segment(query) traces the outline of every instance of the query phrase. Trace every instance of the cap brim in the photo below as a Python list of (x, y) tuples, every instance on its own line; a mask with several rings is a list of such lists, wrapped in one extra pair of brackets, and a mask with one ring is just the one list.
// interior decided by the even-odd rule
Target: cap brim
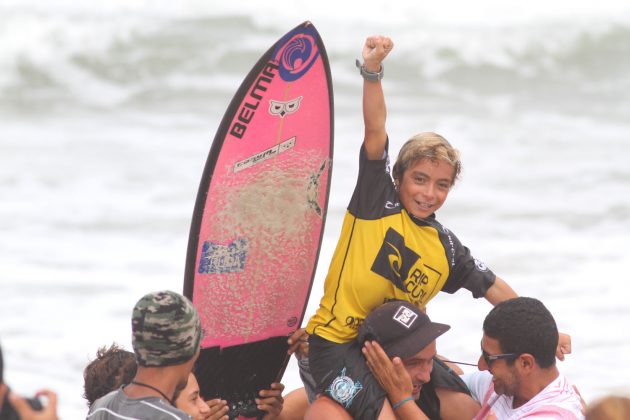
[(450, 329), (450, 326), (445, 324), (430, 322), (410, 333), (400, 340), (390, 344), (389, 348), (384, 350), (391, 357), (400, 357), (402, 360), (408, 358), (418, 353), (433, 341)]

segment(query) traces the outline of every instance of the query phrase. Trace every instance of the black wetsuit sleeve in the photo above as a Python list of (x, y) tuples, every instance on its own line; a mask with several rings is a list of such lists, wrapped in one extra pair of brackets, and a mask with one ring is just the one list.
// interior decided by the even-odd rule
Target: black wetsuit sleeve
[(382, 159), (378, 160), (371, 160), (367, 159), (367, 154), (363, 144), (360, 153), (359, 172), (356, 186), (348, 208), (349, 212), (356, 217), (363, 219), (374, 220), (383, 216), (384, 212), (384, 204), (388, 201), (397, 201), (394, 185), (389, 170), (389, 159), (387, 153), (387, 145), (385, 150), (386, 152)]
[(449, 293), (454, 293), (462, 287), (472, 292), (474, 298), (484, 297), (487, 291), (495, 282), (496, 276), (484, 263), (474, 258), (468, 248), (462, 245), (458, 238), (452, 233), (447, 231), (446, 236), (448, 246), (446, 247), (447, 253), (451, 262), (451, 269), (449, 277), (441, 291)]

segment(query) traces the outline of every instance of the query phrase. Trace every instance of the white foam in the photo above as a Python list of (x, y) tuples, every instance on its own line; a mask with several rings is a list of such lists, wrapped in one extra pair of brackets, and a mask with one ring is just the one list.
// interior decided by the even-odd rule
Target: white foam
[[(0, 7), (0, 86), (2, 90), (0, 137), (0, 285), (6, 304), (0, 306), (0, 336), (5, 357), (5, 377), (15, 390), (28, 394), (45, 385), (59, 391), (61, 418), (82, 418), (87, 410), (81, 397), (82, 369), (98, 347), (116, 341), (130, 348), (129, 315), (134, 302), (147, 291), (166, 288), (181, 290), (188, 231), (198, 183), (213, 135), (232, 94), (252, 64), (274, 39), (304, 19), (312, 19), (324, 39), (331, 61), (336, 99), (336, 142), (329, 216), (307, 317), (317, 308), (323, 282), (357, 174), (358, 149), (363, 130), (360, 109), (360, 80), (353, 65), (366, 35), (377, 32), (391, 33), (397, 45), (386, 65), (385, 87), (389, 106), (388, 127), (394, 156), (404, 140), (417, 131), (438, 130), (463, 151), (464, 174), (438, 218), (480, 257), (521, 293), (541, 298), (551, 307), (562, 329), (574, 336), (574, 352), (561, 367), (588, 400), (626, 384), (628, 373), (616, 356), (630, 352), (630, 337), (619, 326), (628, 324), (626, 272), (630, 205), (627, 197), (629, 140), (626, 57), (613, 53), (627, 40), (626, 1), (529, 3), (511, 11), (498, 1), (438, 4), (404, 0), (384, 10), (380, 2), (336, 3), (338, 13), (328, 16), (304, 0), (281, 6), (251, 1), (222, 3), (113, 0), (109, 2), (5, 0)], [(440, 296), (429, 307), (431, 316), (454, 327), (439, 345), (452, 358), (476, 362), (481, 322), (490, 305), (462, 293)], [(284, 380), (288, 390), (299, 385), (293, 361)], [(170, 46), (159, 44), (169, 40), (193, 40)], [(593, 13), (593, 25), (586, 27), (586, 16)], [(204, 19), (222, 29), (212, 32)], [(469, 307), (466, 315), (452, 308)]]

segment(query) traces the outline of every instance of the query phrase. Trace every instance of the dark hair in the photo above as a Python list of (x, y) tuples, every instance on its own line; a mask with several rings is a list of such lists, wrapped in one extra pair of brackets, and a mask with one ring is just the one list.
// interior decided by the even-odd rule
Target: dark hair
[(547, 368), (555, 365), (555, 355), (558, 342), (558, 331), (554, 318), (547, 308), (537, 299), (526, 297), (519, 297), (501, 302), (492, 309), (485, 319), (483, 326), (484, 334), (499, 341), (502, 353), (515, 353), (519, 354), (526, 353), (531, 354), (541, 368)]
[(113, 343), (107, 350), (105, 346), (98, 349), (96, 359), (90, 362), (84, 370), (84, 397), (90, 406), (98, 399), (121, 386), (129, 383), (135, 376), (137, 369), (137, 365), (134, 353), (127, 351)]
[[(178, 399), (181, 394), (181, 393), (185, 388), (186, 387), (182, 388), (177, 387), (175, 390), (174, 394), (171, 401), (173, 405), (176, 405), (176, 400)], [(190, 373), (189, 376), (188, 381), (190, 378)]]

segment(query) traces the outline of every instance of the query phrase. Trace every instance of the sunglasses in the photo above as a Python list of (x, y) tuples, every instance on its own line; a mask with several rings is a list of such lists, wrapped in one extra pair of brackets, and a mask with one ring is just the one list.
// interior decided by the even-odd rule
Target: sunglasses
[(502, 359), (513, 359), (517, 358), (520, 354), (514, 353), (510, 353), (491, 355), (486, 352), (482, 347), (481, 350), (482, 356), (487, 366), (490, 367), (494, 361)]

